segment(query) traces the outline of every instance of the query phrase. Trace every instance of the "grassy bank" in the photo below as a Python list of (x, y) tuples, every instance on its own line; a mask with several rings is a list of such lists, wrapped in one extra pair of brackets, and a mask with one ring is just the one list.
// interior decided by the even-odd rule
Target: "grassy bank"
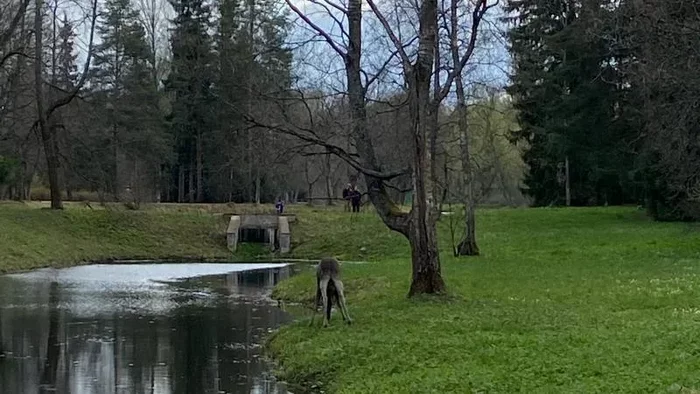
[(230, 257), (223, 238), (225, 223), (222, 217), (196, 211), (182, 212), (163, 210), (129, 211), (114, 209), (99, 209), (91, 210), (78, 205), (69, 205), (62, 212), (43, 209), (36, 204), (0, 203), (0, 273), (50, 266), (65, 266), (87, 261), (117, 258), (171, 258), (186, 257), (223, 258)]
[[(306, 320), (281, 329), (269, 342), (271, 353), (280, 361), (283, 377), (297, 383), (314, 382), (325, 392), (359, 393), (492, 392), (691, 392), (700, 388), (700, 228), (694, 225), (650, 222), (642, 213), (630, 208), (578, 209), (483, 210), (478, 213), (479, 242), (483, 255), (477, 258), (455, 259), (449, 253), (449, 233), (446, 223), (441, 224), (444, 275), (450, 294), (444, 298), (406, 299), (411, 269), (406, 242), (385, 230), (376, 218), (369, 214), (352, 223), (340, 214), (325, 214), (325, 227), (309, 227), (308, 245), (299, 245), (300, 252), (316, 250), (350, 259), (364, 258), (375, 262), (343, 266), (350, 312), (356, 323), (348, 328), (336, 314), (330, 328), (309, 327)], [(281, 283), (274, 293), (278, 298), (311, 304), (314, 280), (310, 272)]]
[[(121, 204), (108, 204), (105, 208), (94, 202), (89, 209), (82, 203), (66, 203), (63, 211), (49, 211), (47, 202), (32, 202), (26, 203), (0, 202), (0, 274), (49, 266), (59, 267), (73, 265), (88, 261), (115, 259), (166, 259), (170, 258), (251, 259), (264, 259), (274, 257), (261, 245), (242, 243), (234, 256), (226, 249), (224, 233), (227, 223), (227, 213), (274, 213), (273, 206), (258, 206), (242, 204), (145, 204), (137, 211), (126, 210)], [(331, 209), (324, 207), (310, 208), (304, 205), (289, 206), (290, 213), (297, 214), (297, 220), (293, 226), (293, 248), (291, 257), (315, 259), (324, 254), (334, 254), (342, 258), (376, 259), (389, 254), (402, 240), (395, 234), (390, 233), (371, 215), (363, 215), (352, 221), (336, 207)], [(357, 234), (360, 228), (373, 230), (378, 236), (369, 240)]]

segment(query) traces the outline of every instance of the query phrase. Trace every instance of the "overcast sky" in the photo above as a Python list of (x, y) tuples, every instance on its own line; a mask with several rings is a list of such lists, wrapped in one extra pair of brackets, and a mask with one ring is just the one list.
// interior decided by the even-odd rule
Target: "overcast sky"
[[(294, 20), (288, 40), (290, 47), (294, 48), (295, 70), (299, 87), (340, 91), (344, 90), (345, 78), (341, 59), (322, 38), (311, 29), (292, 12), (290, 15)], [(500, 7), (489, 10), (488, 18), (482, 23), (481, 37), (485, 39), (473, 57), (472, 63), (465, 75), (468, 81), (495, 87), (502, 87), (508, 82), (507, 73), (509, 65), (509, 57), (501, 33), (503, 26), (499, 21)], [(366, 5), (363, 21), (363, 67), (370, 76), (390, 57), (393, 47), (382, 27)], [(293, 0), (295, 5), (301, 9), (310, 19), (340, 43), (344, 42), (337, 21), (345, 22), (339, 12), (331, 13), (308, 0)], [(69, 13), (69, 17), (77, 23), (80, 71), (84, 62), (89, 39), (89, 21), (83, 17), (89, 12), (80, 10), (89, 6), (89, 0), (62, 0), (61, 8)], [(370, 93), (376, 95), (386, 94), (399, 88), (402, 81), (401, 69), (397, 58), (391, 62), (386, 73)], [(414, 21), (415, 13), (412, 9), (398, 10), (384, 7), (385, 16), (393, 21), (399, 20), (397, 34), (410, 38), (414, 32)], [(164, 18), (171, 18), (173, 14), (172, 9), (167, 0), (158, 0)], [(167, 53), (168, 35), (164, 26), (160, 39), (161, 53)], [(463, 39), (468, 39), (469, 18), (464, 18)], [(132, 0), (138, 9), (142, 0)], [(378, 2), (388, 6), (393, 1)], [(281, 8), (289, 9), (282, 0)]]

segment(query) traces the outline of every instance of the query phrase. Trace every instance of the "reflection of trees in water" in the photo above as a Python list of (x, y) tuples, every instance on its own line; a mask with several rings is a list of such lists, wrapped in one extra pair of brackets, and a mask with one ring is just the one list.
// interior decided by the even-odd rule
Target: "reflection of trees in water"
[[(234, 297), (220, 297), (211, 306), (203, 307), (191, 303), (191, 293), (185, 291), (175, 297), (175, 301), (183, 301), (166, 315), (150, 316), (123, 313), (92, 318), (77, 318), (66, 311), (60, 315), (58, 307), (59, 300), (70, 304), (71, 291), (63, 291), (57, 284), (33, 283), (34, 288), (22, 288), (22, 297), (0, 297), (0, 303), (6, 304), (15, 302), (49, 304), (50, 308), (31, 309), (25, 308), (0, 309), (0, 346), (21, 358), (0, 359), (0, 391), (10, 393), (39, 392), (39, 384), (56, 387), (60, 393), (122, 393), (127, 392), (162, 393), (257, 392), (275, 392), (273, 383), (258, 378), (267, 368), (260, 359), (260, 335), (288, 319), (284, 312), (266, 303), (238, 300)], [(290, 274), (289, 268), (224, 276), (215, 279), (219, 287), (231, 292), (238, 288), (242, 294), (260, 294), (260, 287), (270, 287)], [(7, 295), (10, 290), (0, 282), (0, 295)]]
[[(49, 321), (47, 308), (38, 306), (47, 304), (49, 285), (38, 288), (24, 285), (18, 281), (0, 278), (0, 301), (1, 305), (0, 310), (0, 346), (5, 357), (0, 359), (0, 372), (1, 392), (22, 393), (23, 391), (14, 391), (5, 388), (22, 387), (28, 387), (31, 394), (38, 393), (41, 378), (42, 362), (46, 354), (47, 334)], [(16, 306), (20, 299), (23, 304), (33, 305), (37, 307), (31, 311)]]
[(59, 341), (59, 311), (58, 307), (59, 299), (59, 284), (51, 281), (49, 293), (49, 318), (46, 351), (43, 368), (41, 382), (41, 386), (46, 389), (55, 388), (57, 376), (57, 371), (61, 347)]
[(279, 281), (289, 278), (293, 272), (291, 265), (279, 268), (263, 270), (256, 270), (240, 272), (233, 272), (221, 277), (223, 281), (222, 286), (231, 293), (236, 294), (256, 294), (260, 292), (260, 288), (273, 288)]

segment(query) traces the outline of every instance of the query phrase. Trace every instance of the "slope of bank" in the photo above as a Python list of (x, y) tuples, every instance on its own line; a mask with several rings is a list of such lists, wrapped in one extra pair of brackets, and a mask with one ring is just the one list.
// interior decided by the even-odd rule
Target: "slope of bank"
[[(283, 328), (271, 338), (267, 347), (280, 364), (282, 377), (312, 392), (342, 393), (479, 392), (682, 392), (700, 389), (700, 342), (700, 252), (700, 228), (696, 225), (651, 222), (642, 213), (629, 208), (482, 210), (478, 216), (478, 234), (482, 257), (454, 259), (449, 251), (450, 230), (447, 221), (441, 223), (443, 270), (449, 293), (448, 297), (406, 299), (411, 274), (407, 245), (383, 231), (379, 220), (368, 214), (360, 227), (344, 222), (347, 229), (318, 233), (330, 249), (332, 245), (350, 259), (359, 243), (366, 243), (365, 250), (380, 249), (387, 255), (367, 264), (345, 264), (343, 270), (350, 314), (356, 320), (352, 326), (344, 326), (339, 315), (334, 314), (330, 328), (310, 327), (305, 319)], [(314, 276), (310, 271), (281, 283), (273, 293), (277, 298), (311, 305), (314, 293)], [(333, 240), (331, 233), (344, 236)]]
[(93, 210), (69, 205), (64, 211), (54, 211), (38, 208), (35, 204), (0, 203), (0, 273), (52, 266), (56, 267), (78, 264), (82, 262), (119, 258), (146, 258), (150, 259), (191, 257), (196, 258), (227, 258), (231, 256), (226, 248), (223, 232), (226, 224), (222, 217), (200, 212), (149, 211), (133, 211), (98, 209)]
[[(270, 213), (275, 211), (271, 205), (223, 204), (145, 204), (137, 211), (127, 210), (120, 204), (110, 204), (105, 208), (96, 203), (90, 208), (81, 203), (66, 203), (63, 211), (47, 210), (48, 203), (30, 202), (26, 203), (0, 202), (0, 273), (4, 273), (51, 266), (56, 267), (70, 266), (84, 262), (114, 259), (225, 259), (244, 260), (278, 258), (272, 255), (260, 244), (242, 244), (234, 256), (226, 248), (225, 235), (228, 213)], [(341, 259), (374, 260), (394, 255), (405, 255), (402, 237), (390, 232), (370, 214), (351, 215), (342, 211), (340, 207), (309, 207), (305, 205), (288, 206), (289, 213), (296, 214), (296, 221), (292, 226), (292, 251), (289, 258), (314, 259), (327, 255), (334, 255)]]

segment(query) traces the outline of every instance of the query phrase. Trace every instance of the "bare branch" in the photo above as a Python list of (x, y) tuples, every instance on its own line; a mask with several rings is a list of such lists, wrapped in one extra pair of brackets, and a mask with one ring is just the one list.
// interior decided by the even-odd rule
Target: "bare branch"
[(10, 51), (4, 55), (0, 61), (0, 67), (2, 67), (11, 57), (16, 56), (21, 56), (26, 58), (30, 57), (25, 53), (20, 49), (22, 48)]
[(98, 16), (98, 0), (92, 0), (92, 8), (90, 32), (87, 57), (81, 77), (76, 86), (69, 94), (55, 101), (48, 109), (46, 113), (46, 118), (50, 117), (53, 112), (62, 107), (70, 103), (78, 94), (87, 80), (90, 70), (90, 66), (93, 54), (94, 36), (96, 23)]
[(246, 115), (245, 118), (250, 123), (250, 127), (259, 127), (293, 136), (303, 141), (323, 147), (332, 154), (340, 158), (357, 170), (364, 174), (383, 181), (392, 179), (408, 173), (408, 169), (406, 169), (390, 172), (381, 172), (370, 169), (364, 167), (353, 158), (354, 156), (338, 146), (327, 142), (319, 138), (296, 131), (290, 128), (277, 125), (260, 123), (252, 117)]
[(381, 12), (376, 5), (373, 0), (367, 0), (368, 5), (370, 6), (373, 12), (379, 20), (383, 26), (387, 34), (388, 34), (396, 49), (396, 51), (401, 58), (404, 69), (408, 70), (411, 66), (411, 61), (408, 55), (405, 50), (404, 46), (394, 32), (385, 16)]
[[(478, 0), (472, 15), (472, 22), (470, 35), (468, 44), (465, 52), (458, 63), (453, 65), (454, 69), (449, 73), (444, 85), (439, 93), (435, 98), (435, 102), (439, 102), (447, 96), (454, 80), (459, 75), (461, 75), (462, 71), (473, 54), (476, 44), (479, 26), (486, 12), (499, 4), (499, 0), (496, 0), (494, 4), (489, 5), (487, 0)], [(456, 7), (455, 1), (452, 5), (452, 12), (453, 18), (455, 17)], [(454, 24), (451, 33), (454, 38), (457, 33)]]
[(341, 49), (339, 45), (335, 42), (331, 36), (319, 26), (316, 24), (307, 16), (296, 6), (295, 6), (291, 0), (285, 0), (288, 6), (308, 25), (320, 35), (324, 38), (327, 43), (331, 46), (336, 53), (337, 53), (345, 60), (347, 56), (347, 53)]
[(4, 48), (7, 44), (14, 33), (14, 32), (25, 14), (28, 5), (31, 0), (22, 0), (19, 8), (13, 18), (11, 22), (9, 27), (0, 35), (0, 49)]

